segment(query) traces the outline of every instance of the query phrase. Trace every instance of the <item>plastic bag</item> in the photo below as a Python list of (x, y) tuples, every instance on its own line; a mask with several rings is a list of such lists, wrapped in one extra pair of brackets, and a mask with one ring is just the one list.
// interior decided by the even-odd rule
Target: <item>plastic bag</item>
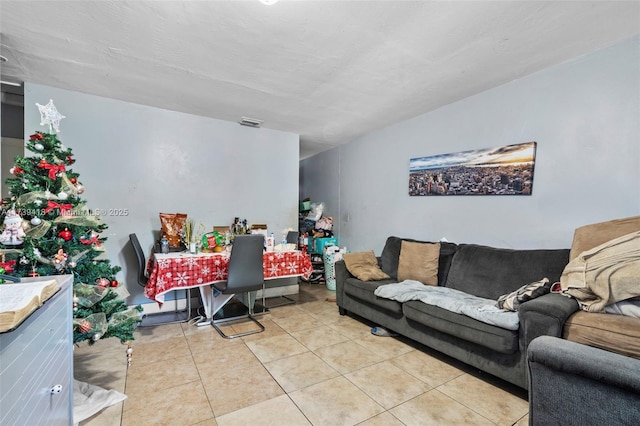
[(315, 222), (319, 220), (322, 217), (324, 209), (324, 203), (311, 203), (311, 208), (305, 219), (308, 220)]
[(174, 214), (164, 213), (159, 214), (162, 230), (162, 234), (166, 236), (169, 242), (169, 247), (176, 248), (181, 246), (181, 240), (180, 233), (187, 219), (187, 214), (177, 213)]

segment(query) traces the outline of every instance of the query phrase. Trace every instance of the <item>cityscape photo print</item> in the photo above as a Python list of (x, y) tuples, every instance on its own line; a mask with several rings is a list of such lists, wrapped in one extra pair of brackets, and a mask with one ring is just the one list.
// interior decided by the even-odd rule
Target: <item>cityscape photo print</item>
[(479, 195), (532, 195), (536, 149), (536, 141), (493, 148), (482, 149), (410, 159), (409, 172), (409, 196)]

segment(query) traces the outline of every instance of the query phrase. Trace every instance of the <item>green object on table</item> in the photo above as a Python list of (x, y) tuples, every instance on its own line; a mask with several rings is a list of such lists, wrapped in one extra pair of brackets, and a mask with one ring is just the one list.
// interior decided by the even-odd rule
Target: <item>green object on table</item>
[(226, 239), (225, 235), (222, 234), (217, 231), (213, 231), (205, 234), (202, 237), (202, 247), (207, 249), (219, 246), (221, 247), (225, 245)]

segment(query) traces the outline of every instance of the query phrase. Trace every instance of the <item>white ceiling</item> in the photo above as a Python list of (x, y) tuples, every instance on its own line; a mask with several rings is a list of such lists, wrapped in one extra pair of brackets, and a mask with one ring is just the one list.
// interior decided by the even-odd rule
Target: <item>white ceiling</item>
[(1, 68), (2, 78), (35, 83), (203, 116), (238, 122), (241, 115), (264, 120), (263, 127), (298, 133), (301, 139), (301, 159), (351, 140), (366, 133), (427, 112), (558, 63), (607, 46), (640, 33), (640, 1), (306, 1), (282, 0), (269, 7), (256, 0), (214, 1), (0, 1), (1, 54), (9, 60)]

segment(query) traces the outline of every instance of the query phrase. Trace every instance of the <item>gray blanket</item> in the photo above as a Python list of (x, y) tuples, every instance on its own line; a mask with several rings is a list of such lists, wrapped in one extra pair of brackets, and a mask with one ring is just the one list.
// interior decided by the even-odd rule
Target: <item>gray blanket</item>
[(413, 280), (406, 280), (399, 283), (388, 284), (379, 286), (374, 292), (376, 296), (403, 302), (411, 300), (417, 300), (427, 304), (439, 307), (456, 313), (465, 315), (479, 321), (506, 329), (515, 330), (519, 328), (518, 312), (505, 311), (495, 306), (496, 301), (479, 297), (454, 289), (437, 286), (429, 286)]

